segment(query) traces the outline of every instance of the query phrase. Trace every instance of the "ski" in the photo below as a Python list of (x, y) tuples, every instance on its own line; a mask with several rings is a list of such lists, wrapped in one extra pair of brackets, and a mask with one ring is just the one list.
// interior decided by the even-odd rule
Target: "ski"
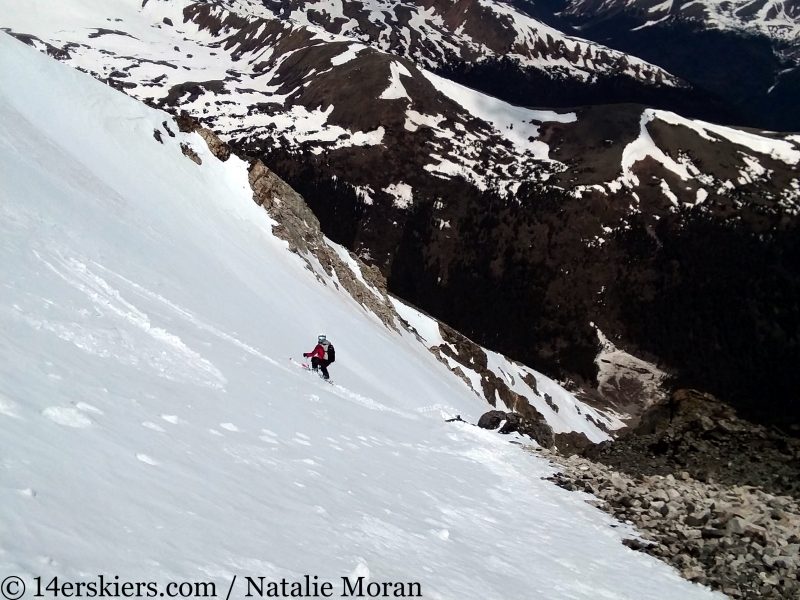
[(318, 375), (318, 377), (327, 383), (334, 385), (333, 381), (330, 379), (324, 379), (321, 375), (317, 373), (307, 364), (299, 361), (295, 361), (291, 356), (288, 360), (292, 363), (307, 371)]

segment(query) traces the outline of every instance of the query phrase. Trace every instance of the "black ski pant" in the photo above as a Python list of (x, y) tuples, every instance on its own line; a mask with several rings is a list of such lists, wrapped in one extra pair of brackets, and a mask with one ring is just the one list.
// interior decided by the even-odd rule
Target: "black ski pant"
[(329, 379), (329, 375), (327, 367), (330, 364), (328, 360), (323, 359), (316, 357), (312, 357), (311, 361), (313, 370), (319, 370), (322, 372), (324, 379)]

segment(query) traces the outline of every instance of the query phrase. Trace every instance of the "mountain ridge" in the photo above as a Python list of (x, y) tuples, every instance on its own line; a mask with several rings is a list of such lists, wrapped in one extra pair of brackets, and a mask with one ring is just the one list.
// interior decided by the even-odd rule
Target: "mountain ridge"
[(711, 94), (726, 100), (728, 105), (738, 111), (738, 124), (784, 131), (800, 131), (800, 121), (794, 108), (800, 95), (800, 10), (794, 0), (720, 2), (700, 0), (691, 2), (677, 1), (658, 2), (646, 0), (627, 2), (600, 2), (573, 0), (559, 3), (551, 9), (586, 37), (602, 41), (620, 50), (633, 53), (656, 63)]

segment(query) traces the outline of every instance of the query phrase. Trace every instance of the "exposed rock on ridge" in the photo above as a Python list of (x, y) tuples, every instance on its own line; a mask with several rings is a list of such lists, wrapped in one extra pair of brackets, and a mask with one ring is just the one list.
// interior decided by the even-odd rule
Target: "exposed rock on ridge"
[[(360, 304), (378, 316), (386, 326), (395, 329), (399, 319), (387, 296), (385, 280), (373, 270), (368, 270), (374, 291), (370, 290), (361, 282), (353, 271), (325, 241), (319, 226), (319, 222), (301, 196), (270, 170), (259, 160), (254, 160), (250, 166), (249, 179), (253, 192), (254, 201), (265, 209), (278, 223), (273, 230), (276, 236), (288, 242), (290, 249), (306, 259), (310, 270), (314, 271), (306, 256), (311, 255), (316, 259), (328, 275), (335, 275), (342, 287)], [(352, 253), (351, 257), (360, 266), (360, 262)]]

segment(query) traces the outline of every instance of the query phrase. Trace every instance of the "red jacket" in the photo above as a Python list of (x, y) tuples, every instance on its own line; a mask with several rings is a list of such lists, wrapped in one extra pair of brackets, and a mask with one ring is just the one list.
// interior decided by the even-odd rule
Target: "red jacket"
[(306, 356), (310, 358), (315, 357), (322, 359), (324, 359), (325, 355), (325, 350), (321, 344), (317, 344), (317, 345), (312, 352), (306, 355)]

